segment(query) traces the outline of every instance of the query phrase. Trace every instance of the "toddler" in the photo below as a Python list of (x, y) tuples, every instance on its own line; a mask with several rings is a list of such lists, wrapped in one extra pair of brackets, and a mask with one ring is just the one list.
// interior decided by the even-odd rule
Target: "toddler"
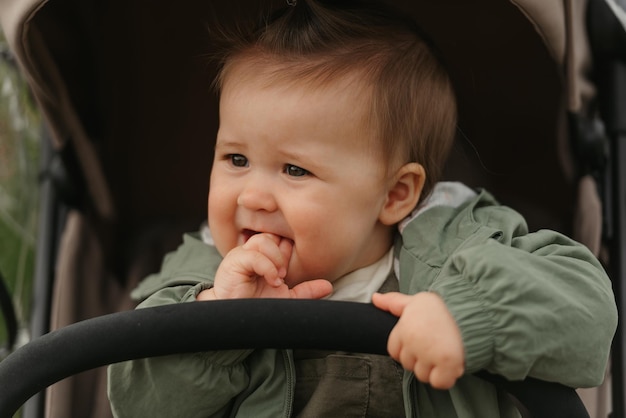
[(456, 108), (453, 88), (444, 68), (417, 28), (389, 10), (370, 2), (298, 0), (251, 34), (233, 41), (216, 82), (220, 95), (220, 126), (216, 141), (208, 201), (208, 226), (198, 234), (187, 234), (180, 248), (166, 258), (161, 272), (147, 278), (134, 293), (142, 307), (181, 302), (244, 298), (326, 298), (369, 303), (400, 317), (388, 340), (389, 356), (302, 350), (232, 350), (153, 358), (112, 365), (109, 369), (109, 394), (115, 416), (242, 416), (329, 416), (518, 417), (514, 404), (489, 384), (470, 374), (482, 368), (514, 380), (531, 376), (576, 387), (601, 384), (617, 315), (609, 279), (589, 250), (552, 230), (530, 233), (521, 215), (499, 204), (484, 190), (472, 190), (459, 183), (437, 183), (455, 134)]

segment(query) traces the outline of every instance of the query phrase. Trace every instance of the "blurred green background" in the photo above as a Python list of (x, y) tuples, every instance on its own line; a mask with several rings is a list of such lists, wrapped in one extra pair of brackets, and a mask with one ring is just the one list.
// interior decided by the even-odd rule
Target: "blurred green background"
[[(13, 297), (20, 328), (18, 339), (18, 345), (27, 339), (27, 325), (29, 317), (34, 269), (38, 211), (38, 183), (37, 178), (39, 170), (38, 154), (41, 131), (41, 122), (36, 106), (0, 32), (0, 270)], [(4, 317), (0, 322), (0, 351), (0, 355), (6, 355), (7, 332)]]

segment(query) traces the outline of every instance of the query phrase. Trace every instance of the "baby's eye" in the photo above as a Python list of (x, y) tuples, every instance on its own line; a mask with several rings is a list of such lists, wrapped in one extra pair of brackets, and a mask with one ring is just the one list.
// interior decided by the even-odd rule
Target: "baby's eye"
[(227, 157), (230, 161), (233, 166), (238, 167), (247, 167), (248, 165), (248, 159), (244, 156), (240, 154), (229, 154)]
[(310, 173), (309, 171), (300, 167), (294, 165), (288, 164), (286, 165), (285, 166), (285, 173), (290, 176), (295, 177), (301, 177), (309, 175)]

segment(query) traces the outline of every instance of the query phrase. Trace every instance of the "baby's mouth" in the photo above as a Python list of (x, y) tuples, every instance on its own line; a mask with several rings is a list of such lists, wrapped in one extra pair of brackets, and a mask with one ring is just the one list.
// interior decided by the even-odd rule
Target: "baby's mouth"
[(260, 233), (260, 232), (247, 229), (245, 229), (242, 231), (242, 235), (244, 244), (253, 236)]
[[(255, 235), (263, 233), (264, 232), (247, 229), (243, 229), (241, 233), (244, 245), (251, 237)], [(272, 234), (280, 238), (281, 240), (286, 239), (293, 243), (293, 240), (287, 238), (283, 236), (275, 234)]]

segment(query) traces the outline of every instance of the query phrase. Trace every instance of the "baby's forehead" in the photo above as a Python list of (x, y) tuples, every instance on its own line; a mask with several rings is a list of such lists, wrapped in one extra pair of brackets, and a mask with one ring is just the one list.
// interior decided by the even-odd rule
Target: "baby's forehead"
[(362, 66), (342, 64), (331, 62), (323, 57), (286, 57), (272, 56), (268, 54), (257, 54), (247, 53), (232, 57), (227, 61), (222, 70), (220, 77), (220, 87), (222, 91), (230, 84), (246, 84), (250, 87), (280, 89), (299, 89), (322, 94), (326, 91), (339, 92), (353, 96), (360, 101), (372, 94), (372, 86)]
[[(346, 118), (350, 120), (350, 128), (358, 131), (360, 138), (368, 144), (376, 155), (381, 155), (380, 145), (382, 141), (375, 128), (376, 121), (371, 116), (371, 94), (358, 71), (327, 75), (321, 75), (309, 73), (295, 73), (282, 62), (261, 62), (250, 60), (239, 60), (224, 73), (221, 93), (220, 112), (239, 106), (253, 98), (266, 97), (268, 101), (286, 100), (296, 106), (303, 104), (301, 110), (312, 109), (307, 104), (318, 103), (322, 106), (330, 106), (337, 109), (337, 114), (345, 112)], [(354, 116), (348, 118), (348, 114)]]

